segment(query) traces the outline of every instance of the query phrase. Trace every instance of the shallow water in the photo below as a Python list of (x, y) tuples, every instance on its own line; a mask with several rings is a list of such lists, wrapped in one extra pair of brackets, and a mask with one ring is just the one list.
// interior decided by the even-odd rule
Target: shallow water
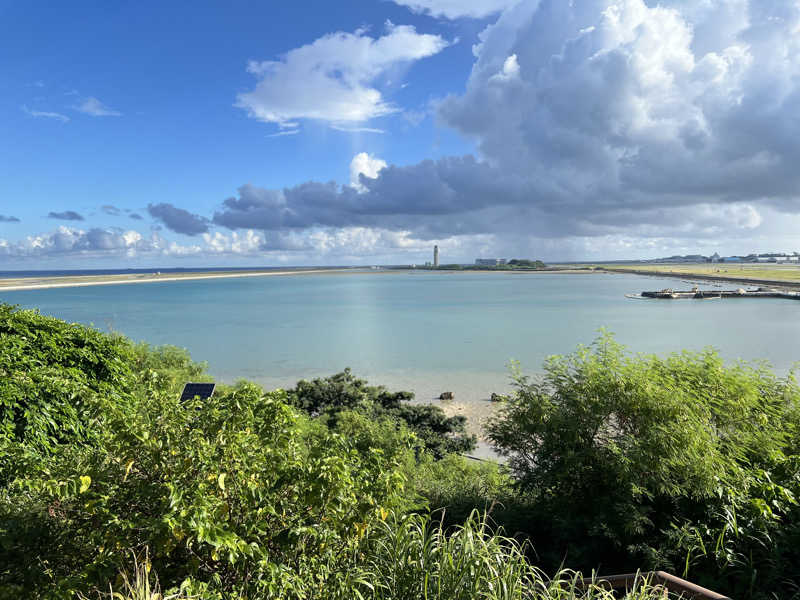
[(767, 359), (778, 372), (786, 372), (800, 357), (800, 301), (775, 299), (689, 300), (669, 301), (625, 299), (624, 294), (668, 287), (686, 289), (692, 286), (677, 280), (617, 274), (436, 273), (415, 271), (242, 278), (0, 292), (1, 301), (39, 308), (43, 313), (116, 331), (153, 344), (172, 344), (188, 348), (195, 359), (209, 362), (209, 372), (225, 382), (247, 377), (271, 387), (290, 386), (299, 379), (331, 374), (348, 366), (371, 381), (416, 392), (419, 400), (429, 401), (445, 390), (454, 391), (457, 401), (449, 410), (485, 413), (484, 400), (493, 392), (508, 390), (508, 361), (518, 360), (524, 372), (535, 373), (547, 355), (572, 351), (580, 343), (590, 343), (604, 326), (632, 351), (664, 353), (714, 346), (727, 359)]

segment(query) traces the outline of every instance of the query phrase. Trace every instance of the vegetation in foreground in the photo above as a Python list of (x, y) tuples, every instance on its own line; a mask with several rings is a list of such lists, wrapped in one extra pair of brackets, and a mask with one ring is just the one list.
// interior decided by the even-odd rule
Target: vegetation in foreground
[[(248, 382), (221, 387), (210, 401), (179, 402), (177, 392), (184, 381), (202, 379), (204, 369), (181, 350), (133, 344), (125, 338), (0, 305), (0, 598), (71, 598), (116, 593), (115, 598), (189, 598), (608, 598), (600, 587), (582, 587), (576, 574), (560, 566), (607, 573), (664, 568), (736, 598), (798, 598), (800, 531), (797, 496), (800, 491), (800, 391), (793, 377), (778, 378), (762, 365), (725, 365), (712, 351), (666, 357), (630, 356), (608, 335), (568, 356), (551, 358), (540, 378), (517, 377), (517, 387), (490, 428), (490, 436), (508, 459), (508, 467), (470, 462), (453, 452), (473, 443), (458, 420), (450, 421), (434, 410), (408, 410), (407, 395), (372, 386), (348, 372), (269, 393)], [(643, 583), (628, 598), (655, 598), (659, 591)]]

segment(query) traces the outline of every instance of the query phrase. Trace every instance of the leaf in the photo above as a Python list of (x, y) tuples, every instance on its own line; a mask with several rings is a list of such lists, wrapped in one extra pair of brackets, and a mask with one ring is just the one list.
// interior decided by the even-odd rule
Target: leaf
[(80, 483), (80, 487), (78, 491), (79, 495), (85, 493), (89, 488), (91, 484), (91, 477), (87, 475), (79, 476)]
[(126, 481), (129, 474), (134, 463), (134, 459), (130, 459), (126, 465), (125, 474), (123, 481)]
[(221, 473), (218, 477), (218, 484), (221, 490), (224, 491), (225, 489), (225, 478), (226, 474), (225, 473)]

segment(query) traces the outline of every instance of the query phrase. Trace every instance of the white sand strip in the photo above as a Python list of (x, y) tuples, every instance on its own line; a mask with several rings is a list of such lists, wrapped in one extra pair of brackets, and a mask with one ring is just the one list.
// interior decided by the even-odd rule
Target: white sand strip
[(89, 277), (97, 277), (97, 280), (58, 282), (58, 277), (54, 277), (52, 282), (42, 283), (20, 284), (5, 286), (0, 279), (0, 293), (4, 291), (18, 291), (38, 289), (44, 289), (106, 285), (114, 285), (159, 282), (169, 282), (193, 280), (268, 276), (291, 275), (300, 275), (318, 273), (329, 273), (350, 271), (350, 269), (317, 269), (315, 270), (281, 271), (205, 274), (178, 276), (147, 275), (129, 279), (105, 279), (109, 276), (85, 276)]

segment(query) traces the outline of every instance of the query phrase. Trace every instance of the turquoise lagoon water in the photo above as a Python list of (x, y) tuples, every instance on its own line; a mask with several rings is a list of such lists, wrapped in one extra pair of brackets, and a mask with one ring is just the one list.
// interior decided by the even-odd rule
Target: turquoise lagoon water
[(226, 383), (245, 377), (272, 387), (287, 387), (302, 378), (331, 374), (347, 367), (375, 382), (415, 391), (420, 400), (429, 400), (444, 390), (454, 391), (458, 400), (476, 401), (509, 389), (508, 366), (510, 359), (519, 361), (525, 373), (536, 373), (547, 355), (570, 352), (580, 343), (590, 343), (604, 326), (633, 351), (664, 353), (715, 346), (726, 359), (767, 359), (781, 373), (800, 359), (800, 302), (788, 300), (649, 301), (625, 299), (624, 294), (650, 289), (691, 287), (673, 280), (627, 275), (594, 274), (590, 275), (491, 273), (388, 272), (239, 278), (0, 292), (0, 301), (39, 308), (43, 313), (116, 331), (151, 344), (172, 344), (188, 348), (196, 360), (208, 361), (210, 373)]

